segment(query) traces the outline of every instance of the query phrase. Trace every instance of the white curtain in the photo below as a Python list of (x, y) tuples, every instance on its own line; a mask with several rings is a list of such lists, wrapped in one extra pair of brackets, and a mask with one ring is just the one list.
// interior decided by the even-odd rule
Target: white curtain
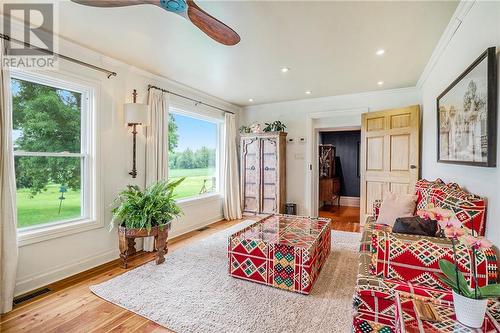
[[(169, 94), (156, 89), (150, 89), (149, 94), (149, 124), (147, 128), (146, 141), (146, 186), (160, 180), (167, 179), (168, 171), (168, 130), (169, 108)], [(144, 251), (154, 251), (154, 237), (144, 238), (143, 247)]]
[[(10, 77), (7, 70), (1, 68), (0, 81), (0, 279), (0, 313), (6, 313), (12, 309), (18, 257), (17, 230), (16, 199), (16, 189), (12, 135), (12, 117), (10, 93)], [(0, 38), (0, 64), (4, 62), (3, 58), (5, 55), (5, 41)]]
[(235, 115), (226, 112), (225, 117), (225, 121), (224, 150), (222, 170), (223, 196), (223, 208), (224, 218), (227, 220), (241, 219), (242, 215), (240, 197), (239, 176), (239, 172), (237, 156), (236, 135)]

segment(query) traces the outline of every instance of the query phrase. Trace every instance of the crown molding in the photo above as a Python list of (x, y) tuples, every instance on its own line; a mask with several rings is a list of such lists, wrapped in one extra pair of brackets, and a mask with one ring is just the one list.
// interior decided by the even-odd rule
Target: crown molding
[(470, 11), (476, 2), (476, 0), (469, 1), (467, 0), (462, 0), (458, 5), (455, 11), (432, 54), (421, 75), (417, 83), (416, 88), (421, 89), (428, 78), (433, 69), (438, 62), (450, 43), (453, 38), (460, 27), (463, 21)]

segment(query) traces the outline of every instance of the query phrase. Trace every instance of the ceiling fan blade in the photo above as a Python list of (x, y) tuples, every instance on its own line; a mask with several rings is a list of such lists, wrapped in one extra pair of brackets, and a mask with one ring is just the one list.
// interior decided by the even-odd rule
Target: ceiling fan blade
[(236, 32), (226, 25), (220, 21), (208, 14), (195, 4), (193, 0), (188, 0), (188, 17), (191, 22), (206, 34), (210, 37), (216, 41), (225, 45), (231, 46), (236, 44), (240, 42), (240, 36)]
[(95, 7), (118, 7), (138, 5), (145, 4), (152, 4), (159, 5), (160, 0), (70, 0), (73, 2), (83, 5)]

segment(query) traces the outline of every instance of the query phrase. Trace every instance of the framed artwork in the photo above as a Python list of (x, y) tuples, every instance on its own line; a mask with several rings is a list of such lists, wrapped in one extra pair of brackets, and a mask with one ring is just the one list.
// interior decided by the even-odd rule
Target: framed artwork
[(496, 60), (496, 47), (489, 48), (452, 83), (442, 94), (437, 97), (437, 119), (438, 135), (437, 158), (438, 162), (488, 167), (496, 167), (497, 121), (497, 83)]

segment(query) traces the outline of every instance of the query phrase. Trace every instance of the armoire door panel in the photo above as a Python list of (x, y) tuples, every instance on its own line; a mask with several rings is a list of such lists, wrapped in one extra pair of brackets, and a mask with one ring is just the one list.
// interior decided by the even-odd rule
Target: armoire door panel
[(262, 151), (264, 155), (276, 155), (277, 153), (277, 149), (278, 139), (276, 138), (261, 138), (262, 144)]
[(244, 200), (244, 211), (249, 212), (257, 212), (259, 211), (258, 206), (259, 208), (259, 203), (257, 199), (254, 197), (252, 197), (246, 196)]
[(263, 179), (263, 184), (271, 184), (276, 185), (277, 181), (277, 169), (274, 167), (265, 166), (262, 171)]
[(244, 185), (245, 193), (245, 197), (256, 198), (254, 199), (258, 200), (259, 194), (259, 185), (258, 183), (254, 183), (248, 182)]
[(278, 146), (277, 138), (262, 138), (261, 141), (262, 157), (262, 161), (261, 165), (262, 169), (261, 173), (262, 175), (262, 213), (269, 213), (276, 212), (276, 203), (278, 194), (276, 185), (278, 176), (277, 163)]
[(243, 173), (242, 178), (243, 198), (243, 210), (250, 212), (258, 212), (260, 208), (259, 205), (260, 197), (259, 199), (260, 185), (260, 164), (258, 156), (260, 148), (259, 147), (260, 144), (258, 138), (247, 138), (243, 140), (242, 149), (242, 165)]
[(262, 204), (262, 208), (261, 212), (264, 213), (268, 214), (277, 213), (276, 200), (275, 198), (271, 198), (263, 197)]
[(276, 200), (278, 192), (277, 194), (277, 191), (276, 184), (274, 183), (264, 183), (263, 186), (263, 192), (262, 190), (263, 195), (262, 197), (263, 199), (272, 200), (270, 199)]

